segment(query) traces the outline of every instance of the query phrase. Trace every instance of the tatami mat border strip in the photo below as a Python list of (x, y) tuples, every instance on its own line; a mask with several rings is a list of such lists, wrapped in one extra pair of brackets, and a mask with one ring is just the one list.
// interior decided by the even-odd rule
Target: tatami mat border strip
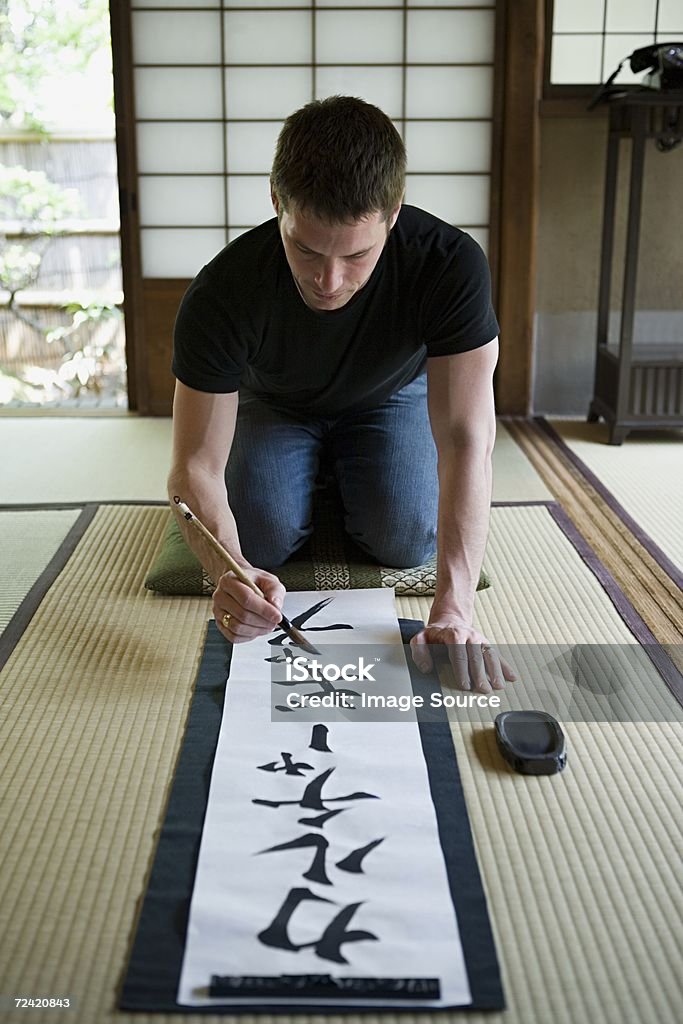
[(542, 507), (557, 504), (553, 499), (533, 499), (535, 500), (497, 501), (491, 501), (491, 508), (526, 507)]
[(613, 494), (595, 474), (571, 448), (544, 417), (533, 417), (538, 425), (581, 473), (611, 509), (622, 521), (665, 572), (669, 575), (679, 588), (683, 589), (683, 573), (657, 544), (623, 507)]
[(681, 625), (681, 591), (670, 576), (574, 464), (533, 418), (504, 417), (507, 430), (524, 452), (580, 533), (587, 538), (600, 560), (614, 576), (617, 583), (651, 630), (659, 643), (676, 647), (683, 645), (683, 629)]
[[(49, 511), (73, 509), (92, 506), (96, 507), (107, 506), (129, 506), (170, 507), (170, 503), (163, 500), (143, 499), (104, 499), (95, 501), (51, 502), (12, 504), (0, 504), (0, 512), (25, 511)], [(491, 507), (529, 507), (546, 506), (554, 503), (554, 499), (533, 499), (535, 500), (491, 501)]]
[(65, 510), (89, 507), (97, 508), (108, 506), (131, 506), (160, 507), (168, 505), (167, 501), (151, 499), (104, 499), (100, 500), (86, 500), (70, 502), (51, 502), (12, 504), (0, 504), (0, 512), (27, 511), (46, 511)]
[(570, 518), (558, 503), (549, 503), (549, 513), (604, 589), (624, 623), (643, 647), (647, 655), (677, 701), (683, 708), (683, 676), (632, 604), (615, 579), (584, 537), (580, 533)]
[(72, 508), (83, 508), (82, 512), (67, 534), (50, 561), (24, 598), (0, 637), (0, 671), (4, 666), (46, 594), (68, 562), (98, 510), (98, 504), (68, 506)]

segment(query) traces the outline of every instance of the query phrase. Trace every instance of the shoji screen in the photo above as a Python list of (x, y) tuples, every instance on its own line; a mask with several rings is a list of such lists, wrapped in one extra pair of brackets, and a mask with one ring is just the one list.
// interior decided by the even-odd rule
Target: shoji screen
[[(455, 0), (375, 0), (370, 4), (332, 0), (203, 0), (131, 1), (130, 41), (135, 123), (137, 213), (146, 338), (141, 341), (169, 354), (172, 316), (186, 283), (222, 246), (245, 230), (272, 216), (267, 181), (277, 134), (286, 115), (312, 99), (340, 93), (358, 95), (380, 106), (392, 117), (407, 143), (409, 170), (406, 200), (468, 230), (487, 248), (489, 229), (495, 11), (494, 0), (463, 4)], [(171, 394), (170, 371), (159, 363), (149, 370), (166, 378), (149, 382), (153, 394)], [(160, 411), (165, 399), (156, 398), (148, 411)], [(161, 329), (168, 334), (164, 340), (148, 336)]]

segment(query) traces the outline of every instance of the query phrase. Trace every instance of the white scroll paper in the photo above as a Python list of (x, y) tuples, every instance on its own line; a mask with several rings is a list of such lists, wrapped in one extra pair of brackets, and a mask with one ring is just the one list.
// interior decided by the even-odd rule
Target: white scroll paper
[[(234, 648), (199, 857), (178, 996), (179, 1004), (210, 1005), (228, 1001), (208, 998), (210, 976), (330, 975), (337, 978), (439, 978), (441, 996), (430, 1007), (467, 1005), (471, 999), (457, 922), (450, 892), (415, 712), (402, 713), (399, 721), (362, 721), (348, 711), (272, 712), (273, 705), (282, 705), (291, 687), (273, 687), (275, 698), (271, 701), (271, 672), (282, 672), (285, 643), (272, 645), (273, 635)], [(346, 683), (349, 688), (413, 695), (391, 591), (381, 589), (288, 594), (285, 612), (291, 620), (329, 597), (329, 602), (301, 625), (306, 637), (323, 652), (364, 649), (378, 681)], [(311, 1003), (343, 1006), (368, 1005), (368, 998), (335, 1000), (316, 997)], [(413, 1001), (383, 1000), (382, 1006), (414, 1005)], [(228, 1002), (248, 1006), (252, 999), (235, 996)], [(291, 1004), (306, 1004), (306, 992), (298, 992)], [(334, 624), (352, 628), (313, 631)], [(372, 661), (375, 649), (383, 651), (379, 662)], [(296, 692), (318, 692), (303, 684)]]

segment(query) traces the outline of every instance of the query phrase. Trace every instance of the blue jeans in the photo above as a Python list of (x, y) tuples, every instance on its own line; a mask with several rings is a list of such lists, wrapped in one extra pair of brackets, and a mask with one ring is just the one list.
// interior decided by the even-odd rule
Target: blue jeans
[(336, 478), (344, 510), (345, 529), (362, 550), (384, 566), (409, 567), (424, 563), (435, 551), (438, 496), (436, 453), (428, 419), (426, 374), (422, 374), (378, 407), (362, 413), (325, 418), (275, 410), (252, 396), (241, 396), (234, 439), (226, 470), (227, 496), (237, 524), (243, 554), (254, 566), (273, 570), (283, 563), (312, 533), (312, 499), (322, 455)]

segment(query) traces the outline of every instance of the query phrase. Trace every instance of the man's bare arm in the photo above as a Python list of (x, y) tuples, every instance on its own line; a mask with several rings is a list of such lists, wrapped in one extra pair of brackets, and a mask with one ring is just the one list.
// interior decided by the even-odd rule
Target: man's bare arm
[[(234, 434), (239, 394), (212, 394), (196, 391), (177, 381), (173, 409), (173, 446), (172, 463), (168, 483), (169, 498), (179, 495), (240, 564), (247, 564), (242, 555), (236, 526), (227, 498), (224, 473)], [(213, 579), (217, 581), (226, 569), (217, 557), (182, 517), (178, 517), (184, 537)]]
[[(169, 500), (178, 495), (238, 562), (247, 569), (269, 599), (281, 605), (285, 590), (275, 576), (251, 565), (242, 555), (236, 523), (229, 504), (225, 481), (225, 468), (234, 437), (239, 393), (213, 394), (196, 391), (177, 381), (175, 391), (173, 413), (173, 452), (168, 484)], [(263, 601), (226, 571), (226, 566), (199, 534), (176, 512), (185, 539), (218, 587), (214, 595), (214, 612), (218, 626), (232, 641), (246, 640), (265, 632), (281, 618), (269, 602)], [(223, 628), (221, 620), (225, 612), (232, 617), (230, 629)]]
[(488, 344), (472, 351), (428, 360), (428, 394), (430, 421), (438, 455), (439, 501), (437, 536), (437, 584), (427, 629), (416, 638), (414, 646), (415, 661), (427, 668), (431, 660), (422, 645), (447, 643), (457, 679), (465, 688), (471, 683), (483, 692), (490, 689), (487, 676), (495, 688), (503, 687), (505, 678), (515, 677), (509, 667), (499, 663), (487, 665), (480, 651), (486, 640), (473, 626), (474, 599), (487, 541), (492, 481), (491, 459), (495, 435), (495, 414), (493, 394), (493, 376), (498, 354), (498, 342), (496, 338)]

